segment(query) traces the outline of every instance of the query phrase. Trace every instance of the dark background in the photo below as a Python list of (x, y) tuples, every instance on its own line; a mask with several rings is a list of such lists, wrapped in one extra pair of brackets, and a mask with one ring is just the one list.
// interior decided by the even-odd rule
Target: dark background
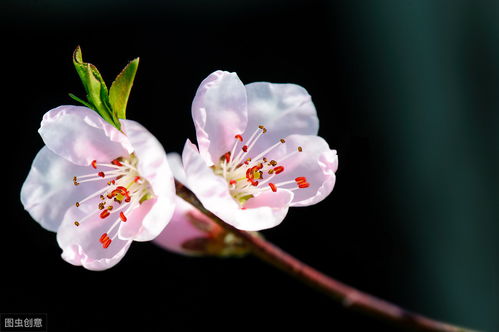
[(312, 96), (320, 117), (320, 133), (339, 154), (340, 163), (335, 190), (326, 200), (313, 207), (292, 209), (283, 224), (263, 233), (270, 241), (328, 274), (348, 284), (431, 317), (487, 331), (499, 331), (499, 3), (491, 1), (160, 1), (1, 1), (0, 8), (2, 83), (1, 104), (3, 131), (3, 216), (0, 227), (0, 312), (47, 312), (50, 331), (105, 331), (270, 330), (393, 331), (391, 326), (348, 310), (251, 256), (243, 259), (188, 258), (166, 252), (151, 243), (134, 243), (121, 263), (105, 272), (92, 272), (63, 262), (54, 234), (44, 230), (23, 210), (18, 194), (34, 157), (43, 144), (37, 132), (43, 113), (59, 105), (74, 103), (66, 93), (84, 94), (70, 57), (77, 44), (82, 46), (84, 59), (96, 65), (109, 83), (131, 58), (142, 57), (128, 108), (128, 117), (145, 125), (170, 151), (180, 152), (187, 137), (195, 138), (189, 107), (199, 83), (214, 70), (236, 71), (245, 84), (256, 81), (291, 82), (304, 86)]

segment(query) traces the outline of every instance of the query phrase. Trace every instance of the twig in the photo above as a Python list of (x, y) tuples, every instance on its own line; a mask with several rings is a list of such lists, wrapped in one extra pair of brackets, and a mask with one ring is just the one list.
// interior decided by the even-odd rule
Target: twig
[(176, 181), (177, 195), (198, 209), (227, 231), (239, 237), (251, 250), (254, 255), (303, 282), (315, 288), (341, 303), (346, 307), (385, 320), (403, 327), (419, 331), (462, 332), (474, 332), (469, 329), (455, 326), (428, 318), (422, 315), (408, 311), (396, 305), (370, 295), (338, 281), (326, 275), (297, 259), (261, 237), (255, 236), (248, 232), (240, 230), (228, 224), (206, 209), (192, 192), (182, 184)]

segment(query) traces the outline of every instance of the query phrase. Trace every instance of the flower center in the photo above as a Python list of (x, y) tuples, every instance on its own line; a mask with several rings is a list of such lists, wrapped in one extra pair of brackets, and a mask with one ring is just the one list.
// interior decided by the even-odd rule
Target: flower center
[(253, 133), (246, 142), (241, 134), (234, 135), (235, 141), (231, 151), (224, 154), (220, 159), (219, 163), (213, 167), (215, 174), (222, 176), (227, 180), (230, 192), (233, 197), (240, 205), (243, 208), (244, 203), (251, 198), (258, 196), (261, 193), (268, 191), (276, 192), (281, 188), (292, 191), (309, 187), (306, 177), (302, 176), (298, 177), (293, 180), (279, 181), (279, 175), (286, 171), (285, 161), (303, 151), (302, 147), (298, 146), (295, 150), (280, 158), (280, 160), (270, 160), (265, 156), (280, 145), (286, 143), (285, 139), (281, 139), (260, 153), (255, 155), (252, 151), (259, 138), (268, 131), (264, 126), (260, 125)]
[(118, 227), (121, 222), (126, 222), (129, 215), (144, 201), (154, 196), (148, 182), (141, 177), (137, 168), (138, 160), (133, 153), (127, 158), (121, 157), (113, 160), (109, 163), (102, 163), (95, 160), (91, 162), (90, 167), (98, 171), (83, 175), (73, 177), (73, 184), (76, 186), (89, 182), (96, 182), (99, 189), (74, 204), (79, 207), (83, 204), (95, 204), (94, 197), (99, 197), (95, 209), (81, 219), (74, 221), (74, 225), (78, 226), (83, 222), (93, 216), (99, 215), (100, 219), (113, 221), (107, 232), (102, 234), (99, 241), (104, 248), (108, 248), (118, 234)]

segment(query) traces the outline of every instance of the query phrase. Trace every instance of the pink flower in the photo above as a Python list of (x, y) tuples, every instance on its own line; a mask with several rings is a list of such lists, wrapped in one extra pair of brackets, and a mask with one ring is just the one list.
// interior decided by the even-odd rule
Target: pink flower
[(254, 231), (277, 226), (286, 215), (289, 207), (312, 205), (324, 199), (333, 190), (338, 162), (336, 151), (330, 149), (325, 140), (318, 136), (318, 120), (315, 108), (307, 91), (298, 85), (260, 82), (244, 85), (235, 73), (217, 71), (208, 76), (199, 87), (192, 105), (192, 114), (196, 130), (198, 147), (188, 140), (185, 145), (182, 157), (186, 184), (196, 195), (206, 208), (228, 223), (242, 230)]
[[(242, 242), (232, 234), (226, 232), (216, 223), (193, 206), (177, 196), (176, 202), (175, 211), (170, 222), (160, 234), (152, 241), (163, 248), (176, 253), (192, 256), (202, 256), (206, 255), (225, 256), (244, 255), (247, 251)], [(185, 183), (185, 176), (179, 154), (174, 153), (168, 153), (168, 159), (169, 163), (175, 177), (180, 182)]]
[(51, 110), (44, 115), (39, 132), (45, 145), (36, 156), (29, 174), (21, 190), (21, 200), (25, 208), (42, 227), (57, 232), (57, 240), (63, 251), (62, 258), (74, 265), (82, 265), (89, 270), (102, 270), (111, 267), (120, 261), (133, 241), (149, 241), (156, 237), (164, 228), (173, 214), (175, 191), (173, 179), (163, 148), (153, 135), (135, 121), (121, 120), (122, 132), (103, 120), (96, 112), (85, 107), (71, 106), (61, 106)]

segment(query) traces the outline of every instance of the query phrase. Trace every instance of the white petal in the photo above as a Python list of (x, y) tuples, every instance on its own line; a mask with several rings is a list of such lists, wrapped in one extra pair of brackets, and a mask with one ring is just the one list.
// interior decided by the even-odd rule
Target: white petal
[(149, 241), (156, 237), (165, 227), (173, 215), (175, 204), (175, 188), (173, 176), (169, 166), (165, 151), (157, 139), (139, 123), (129, 120), (124, 120), (123, 124), (138, 160), (138, 166), (139, 174), (145, 178), (150, 184), (154, 192), (156, 198), (148, 200), (142, 203), (139, 211), (147, 210), (136, 229), (137, 233), (132, 233), (132, 228), (133, 222), (128, 223), (120, 232), (121, 238), (131, 238), (137, 241)]
[(179, 153), (173, 152), (167, 154), (167, 159), (175, 179), (184, 185), (186, 185), (187, 181), (185, 171), (183, 167), (182, 158)]
[(72, 106), (61, 106), (51, 110), (44, 115), (39, 132), (44, 142), (53, 152), (75, 164), (85, 166), (89, 165), (94, 159), (103, 162), (108, 162), (120, 156), (128, 156), (132, 149), (127, 137), (118, 130), (105, 121), (94, 111), (86, 107)]
[[(102, 270), (110, 268), (119, 262), (123, 257), (131, 244), (132, 240), (122, 240), (116, 237), (108, 248), (103, 248), (99, 240), (102, 234), (108, 231), (112, 223), (116, 218), (109, 217), (105, 220), (99, 219), (99, 213), (94, 204), (84, 204), (78, 208), (74, 207), (69, 209), (57, 233), (57, 240), (59, 245), (63, 251), (62, 258), (73, 265), (82, 266), (90, 270)], [(95, 215), (89, 219), (82, 221), (78, 227), (74, 225), (74, 220), (82, 220), (83, 216), (95, 210)]]
[(182, 157), (187, 179), (187, 184), (201, 201), (205, 207), (215, 213), (211, 207), (215, 207), (220, 205), (224, 205), (228, 208), (238, 208), (238, 205), (230, 194), (227, 183), (223, 178), (214, 174), (212, 170), (208, 166), (205, 161), (201, 156), (194, 144), (187, 140), (184, 149)]
[(192, 105), (192, 114), (196, 130), (197, 140), (200, 152), (202, 156), (209, 165), (216, 163), (221, 156), (230, 150), (234, 142), (234, 136), (243, 133), (246, 128), (247, 120), (246, 90), (243, 84), (235, 73), (216, 71), (207, 77), (201, 84), (198, 89)]
[(175, 191), (173, 176), (169, 166), (166, 154), (160, 142), (146, 129), (141, 125), (135, 121), (129, 120), (123, 120), (124, 127), (135, 154), (139, 161), (138, 168), (140, 175), (147, 179), (151, 185), (155, 195), (162, 196), (169, 196), (173, 202)]
[(132, 239), (136, 241), (148, 241), (152, 240), (162, 232), (165, 227), (170, 221), (175, 209), (175, 202), (168, 197), (162, 196), (158, 196), (158, 197), (144, 201), (134, 212), (134, 214), (142, 215), (142, 217), (133, 216), (130, 220), (122, 224), (119, 235), (121, 239)]
[(75, 165), (51, 151), (46, 145), (39, 151), (34, 160), (29, 173), (21, 189), (21, 201), (25, 209), (29, 212), (33, 219), (46, 229), (52, 231), (56, 231), (61, 223), (64, 215), (70, 207), (74, 206), (76, 202), (80, 200), (96, 190), (95, 183), (87, 183), (76, 187), (73, 183), (73, 177), (90, 172), (89, 168)]
[(268, 191), (248, 200), (244, 206), (245, 209), (240, 209), (236, 211), (236, 215), (232, 224), (236, 228), (248, 231), (257, 231), (274, 227), (280, 224), (287, 214), (289, 206), (294, 196), (292, 192), (285, 190), (278, 190), (278, 192), (274, 192)]
[[(317, 203), (330, 194), (333, 189), (335, 182), (335, 172), (338, 166), (338, 158), (335, 150), (331, 150), (325, 140), (319, 136), (299, 135), (292, 135), (285, 138), (285, 143), (269, 153), (268, 158), (276, 160), (278, 164), (284, 166), (285, 170), (280, 174), (275, 176), (272, 182), (276, 184), (280, 182), (289, 181), (293, 180), (298, 177), (305, 177), (310, 186), (307, 188), (298, 189), (294, 191), (294, 199), (290, 206), (305, 206)], [(297, 184), (289, 184), (283, 187), (287, 188), (293, 187), (296, 188)], [(282, 158), (291, 153), (295, 153), (286, 159)], [(296, 152), (299, 145), (302, 149), (302, 152)]]
[(272, 144), (292, 134), (311, 135), (317, 135), (319, 126), (319, 122), (316, 110), (309, 94), (303, 87), (293, 84), (277, 84), (265, 82), (254, 82), (246, 85), (247, 98), (248, 102), (248, 123), (246, 131), (243, 136), (247, 139), (261, 125), (265, 126), (267, 131), (253, 149), (256, 152), (262, 151), (267, 145)]

